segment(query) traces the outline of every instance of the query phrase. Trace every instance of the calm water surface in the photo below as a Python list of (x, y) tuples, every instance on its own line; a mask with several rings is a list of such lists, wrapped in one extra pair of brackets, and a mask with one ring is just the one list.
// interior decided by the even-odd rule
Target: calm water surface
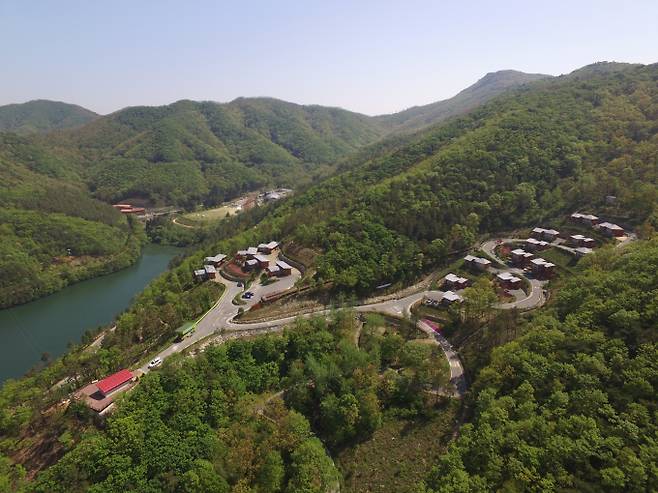
[(109, 323), (130, 304), (131, 300), (154, 278), (167, 269), (170, 260), (183, 250), (173, 247), (146, 245), (143, 250), (142, 256), (133, 266), (115, 273), (75, 284), (47, 297), (9, 309), (0, 310), (0, 384), (9, 378), (19, 377), (39, 363), (42, 354), (47, 353), (56, 358), (65, 352), (69, 342), (79, 342), (84, 331)]

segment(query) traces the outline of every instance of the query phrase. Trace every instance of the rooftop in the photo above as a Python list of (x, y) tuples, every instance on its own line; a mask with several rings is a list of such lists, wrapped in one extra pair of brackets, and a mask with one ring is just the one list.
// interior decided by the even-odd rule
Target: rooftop
[(623, 230), (623, 228), (616, 224), (608, 222), (604, 222), (599, 224), (599, 227), (604, 229), (619, 230)]
[(123, 384), (129, 381), (133, 378), (132, 372), (126, 369), (123, 369), (101, 380), (97, 384), (98, 389), (105, 394), (109, 393), (109, 392)]
[(497, 278), (501, 280), (506, 281), (517, 282), (521, 280), (521, 279), (515, 276), (511, 273), (506, 271), (507, 272), (502, 272), (497, 275)]
[(443, 294), (442, 299), (444, 300), (451, 301), (449, 302), (458, 301), (462, 301), (463, 298), (459, 295), (458, 294), (453, 292), (454, 291), (447, 291)]
[(598, 220), (598, 217), (594, 215), (590, 214), (584, 214), (577, 212), (576, 212), (571, 215), (572, 218), (577, 219), (596, 220)]
[(453, 273), (450, 273), (445, 276), (445, 280), (451, 282), (462, 282), (466, 281), (466, 279), (462, 277), (458, 276)]
[(292, 267), (287, 263), (281, 260), (277, 260), (276, 265), (280, 268), (285, 270), (292, 269)]
[(204, 261), (209, 262), (220, 262), (224, 260), (227, 256), (228, 255), (221, 254), (217, 254), (214, 256), (205, 257)]

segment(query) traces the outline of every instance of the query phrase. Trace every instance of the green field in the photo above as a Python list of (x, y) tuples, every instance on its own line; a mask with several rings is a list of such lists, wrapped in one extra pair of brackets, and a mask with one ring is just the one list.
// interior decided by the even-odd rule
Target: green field
[(241, 209), (232, 205), (223, 205), (219, 207), (185, 214), (181, 216), (184, 219), (194, 222), (214, 222), (225, 218), (227, 214), (232, 215), (236, 214)]

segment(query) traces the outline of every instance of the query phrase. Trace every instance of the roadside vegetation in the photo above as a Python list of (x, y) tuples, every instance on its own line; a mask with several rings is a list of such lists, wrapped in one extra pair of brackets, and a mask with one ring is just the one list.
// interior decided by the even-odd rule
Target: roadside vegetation
[(658, 341), (656, 331), (656, 294), (658, 290), (658, 239), (626, 247), (623, 251), (604, 250), (583, 262), (585, 269), (562, 286), (554, 308), (542, 311), (522, 325), (524, 336), (493, 351), (490, 362), (476, 377), (470, 400), (474, 411), (472, 422), (463, 427), (460, 437), (441, 458), (426, 482), (428, 492), (457, 492), (494, 491), (511, 488), (515, 491), (650, 491), (658, 482), (658, 472), (655, 467), (658, 456), (656, 410)]
[[(337, 312), (330, 322), (320, 318), (298, 322), (282, 335), (264, 336), (210, 347), (195, 358), (178, 357), (168, 361), (161, 370), (147, 374), (138, 387), (123, 398), (119, 409), (100, 430), (92, 426), (90, 420), (85, 435), (51, 468), (39, 475), (30, 490), (53, 493), (60, 491), (223, 491), (246, 491), (323, 492), (338, 484), (340, 475), (319, 438), (336, 451), (368, 439), (381, 427), (383, 413), (413, 420), (442, 413), (441, 398), (422, 391), (444, 382), (447, 369), (436, 361), (440, 353), (414, 339), (406, 340), (377, 316), (368, 317), (362, 338), (363, 348), (355, 344), (355, 333), (360, 323), (351, 312)], [(76, 413), (79, 420), (89, 419), (83, 407), (71, 406), (66, 413)], [(284, 389), (285, 406), (278, 400), (260, 398)]]

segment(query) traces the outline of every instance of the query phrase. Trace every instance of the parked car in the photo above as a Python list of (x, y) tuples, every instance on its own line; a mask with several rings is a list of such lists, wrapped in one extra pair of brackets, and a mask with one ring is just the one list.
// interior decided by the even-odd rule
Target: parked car
[(152, 369), (162, 364), (162, 360), (160, 357), (156, 357), (149, 362), (148, 367), (150, 369)]
[(237, 285), (237, 287), (242, 287), (244, 286), (242, 282), (238, 282)]
[(245, 299), (251, 299), (254, 295), (254, 293), (249, 291), (247, 291), (241, 296)]

